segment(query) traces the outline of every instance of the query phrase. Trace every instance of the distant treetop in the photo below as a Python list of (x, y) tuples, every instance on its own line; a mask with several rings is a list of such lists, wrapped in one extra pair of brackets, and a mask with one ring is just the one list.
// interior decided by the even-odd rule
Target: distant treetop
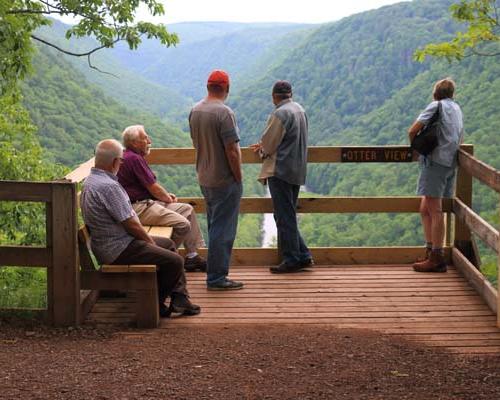
[(454, 60), (460, 60), (471, 55), (488, 56), (500, 56), (500, 0), (463, 0), (458, 3), (450, 6), (451, 16), (457, 21), (466, 25), (467, 29), (463, 32), (457, 32), (454, 38), (450, 42), (434, 43), (430, 43), (423, 48), (416, 51), (414, 56), (417, 61), (423, 62), (427, 56), (431, 56), (445, 58), (449, 61)]

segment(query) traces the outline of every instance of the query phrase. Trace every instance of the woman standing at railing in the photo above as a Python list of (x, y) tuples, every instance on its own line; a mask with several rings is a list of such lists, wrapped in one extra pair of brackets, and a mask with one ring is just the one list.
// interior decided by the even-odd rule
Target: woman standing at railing
[(438, 137), (438, 146), (427, 156), (420, 156), (420, 172), (417, 189), (417, 194), (422, 196), (420, 211), (426, 243), (426, 259), (414, 264), (413, 269), (418, 272), (446, 272), (447, 268), (443, 252), (443, 246), (445, 234), (444, 215), (442, 209), (442, 198), (453, 198), (457, 165), (457, 154), (459, 146), (463, 139), (463, 121), (462, 112), (458, 104), (453, 99), (455, 88), (454, 80), (447, 78), (437, 82), (434, 86), (433, 93), (434, 99), (418, 117), (408, 131), (410, 141), (431, 121), (436, 112), (440, 127)]

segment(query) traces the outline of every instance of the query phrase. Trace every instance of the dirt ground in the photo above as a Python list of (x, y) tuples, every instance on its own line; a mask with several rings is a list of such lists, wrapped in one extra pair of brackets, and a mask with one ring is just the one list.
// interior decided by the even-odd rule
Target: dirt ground
[(370, 331), (358, 330), (340, 330), (326, 327), (288, 326), (229, 326), (186, 328), (181, 327), (161, 330), (139, 331), (122, 327), (102, 328), (53, 329), (31, 322), (0, 318), (0, 399), (95, 399), (99, 400), (164, 399), (468, 399), (500, 399), (500, 356), (459, 356)]

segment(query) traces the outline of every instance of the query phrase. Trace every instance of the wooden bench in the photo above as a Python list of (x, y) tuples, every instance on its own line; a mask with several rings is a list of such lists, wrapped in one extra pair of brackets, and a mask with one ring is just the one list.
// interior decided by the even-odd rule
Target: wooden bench
[[(97, 299), (99, 290), (137, 291), (136, 316), (137, 326), (141, 328), (156, 328), (159, 324), (159, 316), (158, 293), (156, 273), (156, 265), (97, 265), (92, 256), (90, 245), (90, 238), (89, 233), (86, 227), (81, 227), (78, 232), (80, 267), (81, 265), (80, 278), (80, 288), (83, 290), (90, 290), (95, 294), (89, 298)], [(172, 228), (168, 227), (150, 226), (145, 226), (146, 230), (152, 235), (157, 236), (170, 237), (172, 233)], [(94, 303), (81, 308), (89, 312)]]

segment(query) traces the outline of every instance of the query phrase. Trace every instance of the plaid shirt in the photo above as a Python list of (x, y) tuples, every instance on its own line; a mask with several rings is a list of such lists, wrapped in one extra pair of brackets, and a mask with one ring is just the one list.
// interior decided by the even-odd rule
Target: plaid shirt
[(116, 176), (106, 171), (96, 168), (92, 168), (91, 172), (84, 183), (81, 195), (81, 208), (84, 221), (90, 232), (92, 250), (100, 264), (108, 264), (113, 262), (127, 247), (135, 238), (128, 234), (121, 223), (130, 218), (136, 216), (136, 214), (132, 207), (128, 196), (123, 187), (119, 184)]

